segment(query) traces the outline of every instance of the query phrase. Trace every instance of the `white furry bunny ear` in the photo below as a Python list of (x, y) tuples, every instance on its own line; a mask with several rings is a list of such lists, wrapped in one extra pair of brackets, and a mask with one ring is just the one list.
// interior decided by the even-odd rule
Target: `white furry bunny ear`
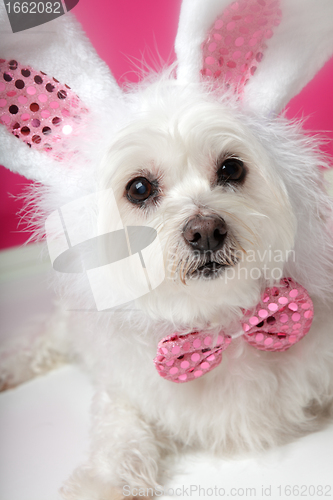
[(243, 0), (231, 2), (227, 0), (183, 0), (176, 43), (176, 51), (178, 59), (178, 79), (182, 81), (193, 82), (203, 79), (213, 80), (218, 87), (223, 84), (232, 85), (241, 95), (245, 104), (254, 110), (267, 114), (280, 112), (290, 99), (300, 91), (323, 65), (333, 52), (333, 0)]
[(0, 4), (0, 163), (26, 177), (47, 184), (66, 182), (79, 177), (78, 170), (84, 168), (95, 168), (103, 153), (101, 146), (103, 131), (107, 129), (109, 138), (116, 126), (114, 118), (122, 114), (119, 110), (123, 103), (121, 91), (104, 62), (100, 60), (73, 16), (68, 14), (41, 26), (17, 33), (12, 33), (3, 4)]

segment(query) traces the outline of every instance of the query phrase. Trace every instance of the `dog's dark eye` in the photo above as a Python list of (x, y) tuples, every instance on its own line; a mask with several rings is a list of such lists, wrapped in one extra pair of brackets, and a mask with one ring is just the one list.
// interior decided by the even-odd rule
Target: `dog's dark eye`
[(219, 167), (217, 172), (218, 184), (224, 184), (230, 182), (240, 182), (244, 180), (246, 174), (246, 170), (244, 164), (240, 159), (234, 158), (228, 158), (222, 162)]
[(135, 203), (139, 202), (144, 201), (150, 197), (153, 191), (153, 187), (151, 183), (147, 179), (143, 177), (139, 177), (134, 179), (129, 182), (126, 188), (127, 192), (127, 197), (131, 202)]

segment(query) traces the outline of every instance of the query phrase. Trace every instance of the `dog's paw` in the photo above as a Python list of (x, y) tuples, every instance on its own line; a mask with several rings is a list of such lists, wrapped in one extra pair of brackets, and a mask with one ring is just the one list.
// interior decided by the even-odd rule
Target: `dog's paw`
[(134, 500), (139, 497), (136, 497), (126, 493), (124, 494), (121, 488), (112, 486), (112, 485), (104, 482), (87, 467), (81, 467), (76, 469), (70, 478), (64, 484), (60, 491), (61, 495), (64, 500)]
[(61, 342), (57, 342), (54, 336), (44, 332), (42, 327), (40, 332), (38, 332), (34, 335), (27, 334), (26, 337), (19, 338), (14, 341), (4, 345), (0, 351), (0, 391), (11, 389), (38, 376), (42, 375), (60, 366), (68, 361), (68, 356)]

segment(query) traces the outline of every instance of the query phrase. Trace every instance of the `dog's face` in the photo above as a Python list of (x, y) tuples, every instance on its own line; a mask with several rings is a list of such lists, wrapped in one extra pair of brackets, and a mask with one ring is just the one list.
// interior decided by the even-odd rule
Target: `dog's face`
[[(231, 311), (252, 306), (258, 301), (260, 291), (264, 283), (278, 281), (282, 276), (282, 270), (294, 241), (295, 221), (285, 188), (274, 163), (235, 107), (206, 96), (170, 85), (163, 92), (163, 101), (150, 92), (137, 120), (121, 131), (111, 148), (104, 165), (102, 175), (104, 187), (113, 187), (123, 223), (127, 225), (146, 225), (156, 229), (163, 249), (166, 277), (162, 285), (139, 301), (152, 314), (185, 324), (228, 321)], [(150, 257), (150, 265), (154, 267), (154, 253)]]

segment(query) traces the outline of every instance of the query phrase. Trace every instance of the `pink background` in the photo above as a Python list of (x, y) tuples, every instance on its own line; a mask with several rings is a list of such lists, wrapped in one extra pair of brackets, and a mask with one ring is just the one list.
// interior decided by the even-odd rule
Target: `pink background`
[[(73, 10), (99, 54), (109, 65), (115, 77), (120, 84), (126, 81), (138, 81), (136, 66), (143, 58), (154, 68), (154, 61), (159, 61), (159, 55), (163, 61), (172, 61), (174, 57), (173, 44), (176, 33), (181, 0), (99, 0), (95, 2), (88, 0), (81, 0)], [(333, 73), (333, 57), (305, 89), (289, 103), (287, 114), (288, 118), (309, 116), (305, 126), (309, 131), (320, 132), (329, 139), (323, 149), (333, 155), (333, 95), (332, 91)], [(0, 224), (1, 230), (0, 249), (22, 244), (29, 238), (29, 232), (22, 233), (24, 223), (18, 228), (19, 218), (16, 214), (23, 206), (22, 201), (12, 198), (21, 194), (29, 184), (25, 179), (0, 167)]]

